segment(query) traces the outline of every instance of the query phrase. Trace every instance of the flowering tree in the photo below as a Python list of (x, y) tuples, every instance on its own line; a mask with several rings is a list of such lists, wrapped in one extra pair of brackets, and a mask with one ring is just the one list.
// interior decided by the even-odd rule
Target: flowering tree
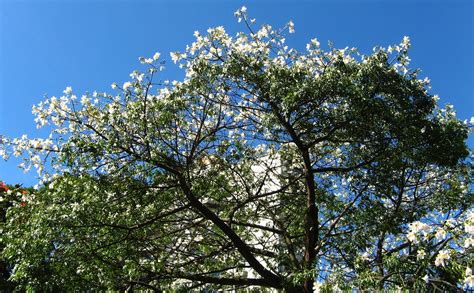
[(68, 86), (61, 98), (51, 97), (33, 108), (38, 127), (51, 126), (52, 132), (48, 139), (3, 138), (3, 155), (25, 155), (24, 169), (36, 168), (42, 179), (40, 192), (26, 204), (26, 209), (10, 209), (4, 238), (7, 244), (4, 253), (15, 266), (12, 279), (32, 288), (42, 283), (30, 271), (47, 262), (53, 273), (49, 282), (55, 286), (74, 288), (148, 289), (238, 288), (254, 286), (298, 292), (354, 288), (436, 288), (451, 289), (474, 285), (469, 265), (472, 261), (473, 231), (472, 194), (472, 163), (465, 143), (471, 123), (459, 121), (452, 107), (438, 108), (438, 96), (429, 94), (429, 79), (418, 80), (419, 71), (409, 69), (409, 40), (406, 36), (400, 45), (375, 49), (372, 55), (360, 55), (356, 49), (322, 49), (316, 38), (308, 44), (305, 53), (285, 46), (285, 34), (295, 32), (292, 21), (279, 31), (266, 24), (258, 29), (244, 7), (236, 12), (239, 22), (243, 21), (248, 32), (229, 36), (222, 27), (209, 29), (205, 35), (195, 31), (196, 40), (183, 52), (172, 53), (171, 57), (186, 73), (183, 81), (157, 81), (164, 67), (159, 54), (139, 60), (148, 69), (144, 72), (134, 71), (122, 87), (112, 84), (114, 94), (93, 92), (78, 98)]

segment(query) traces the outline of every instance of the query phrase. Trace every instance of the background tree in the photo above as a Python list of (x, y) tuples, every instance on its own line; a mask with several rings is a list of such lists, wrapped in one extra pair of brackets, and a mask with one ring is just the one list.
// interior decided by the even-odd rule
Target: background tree
[[(11, 268), (2, 256), (0, 259), (0, 291), (11, 291), (15, 287), (12, 283), (8, 281), (11, 273)], [(11, 204), (5, 199), (5, 195), (10, 194), (11, 192), (9, 187), (4, 183), (0, 181), (0, 222), (2, 227), (6, 220), (6, 213), (7, 209)], [(3, 250), (4, 246), (3, 242), (0, 240), (0, 249)]]
[[(17, 209), (23, 210), (28, 209), (27, 205), (27, 201), (31, 201), (31, 197), (34, 196), (32, 192), (33, 188), (24, 188), (20, 185), (8, 185), (0, 181), (0, 231), (4, 232), (5, 227), (7, 220), (7, 211), (13, 212)], [(3, 254), (0, 254), (0, 292), (13, 292), (18, 284), (10, 278), (15, 269), (15, 263), (9, 261), (9, 257)], [(53, 275), (46, 258), (42, 254), (43, 261), (42, 265), (29, 268), (29, 274), (34, 278), (42, 280), (42, 285), (35, 287), (38, 289), (42, 288), (49, 289), (59, 289), (58, 287), (52, 286), (50, 280)], [(0, 249), (3, 250), (6, 245), (5, 238), (0, 236)], [(17, 228), (24, 229), (23, 225), (27, 223), (24, 221), (18, 224)]]
[[(4, 148), (17, 155), (28, 154), (23, 168), (37, 167), (45, 187), (24, 209), (10, 209), (5, 237), (7, 245), (3, 252), (15, 266), (13, 279), (24, 286), (34, 287), (42, 283), (29, 269), (41, 266), (46, 258), (55, 278), (50, 283), (72, 288), (127, 289), (168, 289), (265, 287), (297, 292), (341, 288), (459, 288), (473, 283), (468, 264), (472, 262), (472, 165), (466, 145), (468, 124), (458, 120), (451, 106), (441, 110), (436, 103), (437, 97), (429, 93), (429, 81), (418, 79), (419, 70), (408, 69), (409, 38), (397, 46), (375, 49), (372, 55), (360, 55), (356, 49), (322, 49), (316, 38), (308, 44), (305, 53), (285, 46), (285, 34), (295, 32), (293, 23), (278, 31), (265, 24), (255, 31), (244, 7), (235, 13), (239, 20), (244, 22), (249, 32), (230, 37), (221, 26), (208, 30), (206, 35), (195, 32), (196, 41), (183, 53), (171, 53), (171, 57), (186, 73), (183, 82), (156, 81), (156, 76), (164, 67), (159, 54), (139, 60), (148, 67), (145, 73), (134, 71), (120, 89), (113, 83), (115, 94), (101, 93), (86, 94), (78, 98), (69, 86), (61, 98), (51, 97), (33, 108), (38, 126), (53, 125), (49, 139), (4, 139)], [(51, 163), (54, 175), (43, 170), (43, 154)]]

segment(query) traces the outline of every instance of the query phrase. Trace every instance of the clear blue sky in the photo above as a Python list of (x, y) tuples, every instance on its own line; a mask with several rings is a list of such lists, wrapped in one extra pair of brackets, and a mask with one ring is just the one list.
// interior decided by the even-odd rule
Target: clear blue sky
[[(412, 66), (421, 68), (424, 75), (432, 79), (433, 94), (440, 94), (440, 103), (453, 103), (461, 119), (474, 116), (473, 77), (473, 1), (467, 0), (423, 1), (419, 0), (355, 1), (328, 0), (324, 1), (229, 1), (222, 0), (208, 1), (91, 1), (70, 0), (42, 1), (18, 1), (0, 0), (0, 133), (12, 137), (27, 133), (30, 137), (45, 135), (36, 130), (31, 112), (31, 106), (41, 101), (44, 95), (60, 95), (66, 86), (72, 86), (76, 93), (109, 90), (112, 82), (124, 83), (131, 71), (139, 67), (138, 56), (150, 56), (157, 51), (169, 60), (169, 51), (183, 50), (193, 39), (194, 30), (204, 31), (210, 27), (224, 25), (228, 31), (234, 33), (245, 28), (233, 18), (233, 12), (243, 5), (247, 6), (249, 14), (260, 22), (282, 27), (288, 20), (294, 20), (296, 33), (288, 37), (289, 44), (302, 49), (309, 39), (316, 37), (323, 43), (332, 40), (336, 47), (354, 46), (369, 54), (374, 45), (398, 44), (404, 35), (410, 36), (412, 41)], [(35, 173), (24, 174), (16, 168), (18, 161), (13, 160), (6, 163), (0, 161), (0, 179), (9, 183), (22, 183), (30, 185), (35, 183)], [(176, 78), (180, 71), (168, 62), (168, 78)]]

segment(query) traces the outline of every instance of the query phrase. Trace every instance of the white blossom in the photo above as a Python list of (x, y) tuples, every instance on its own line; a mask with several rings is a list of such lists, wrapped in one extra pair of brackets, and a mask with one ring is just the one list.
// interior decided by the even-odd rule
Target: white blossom
[(73, 87), (70, 86), (66, 87), (66, 88), (63, 92), (64, 94), (68, 95), (72, 93), (72, 88)]
[(464, 240), (463, 247), (465, 248), (474, 247), (474, 238), (472, 237), (468, 237)]
[(442, 228), (439, 228), (436, 233), (435, 235), (436, 239), (441, 240), (445, 239), (446, 235), (446, 231)]
[(171, 52), (170, 54), (171, 58), (174, 63), (178, 63), (177, 62), (180, 58), (180, 54), (176, 52)]
[(125, 82), (122, 87), (124, 91), (125, 89), (125, 91), (128, 90), (132, 85), (132, 83), (130, 82)]
[(82, 105), (86, 105), (90, 103), (90, 101), (89, 97), (88, 97), (85, 95), (84, 94), (81, 98), (81, 101), (80, 101)]
[(469, 235), (474, 235), (474, 224), (466, 223), (465, 222), (465, 226), (464, 228), (466, 233), (471, 234)]
[(401, 47), (405, 49), (405, 50), (409, 48), (410, 46), (410, 38), (408, 36), (404, 36), (401, 44), (403, 46)]
[(323, 285), (323, 283), (316, 281), (313, 284), (313, 292), (316, 293), (320, 293)]
[(474, 287), (474, 275), (472, 273), (472, 269), (469, 267), (467, 267), (465, 271), (465, 277), (463, 281), (464, 285), (465, 285), (469, 287)]
[(418, 250), (417, 255), (417, 260), (422, 260), (426, 257), (426, 253), (423, 249), (419, 249), (421, 250)]
[(288, 25), (289, 34), (290, 33), (294, 33), (295, 31), (294, 27), (294, 23), (291, 21), (289, 21), (287, 25)]
[(446, 264), (446, 260), (448, 260), (450, 259), (450, 255), (448, 250), (440, 250), (435, 260), (435, 265), (438, 266), (443, 266), (443, 268)]

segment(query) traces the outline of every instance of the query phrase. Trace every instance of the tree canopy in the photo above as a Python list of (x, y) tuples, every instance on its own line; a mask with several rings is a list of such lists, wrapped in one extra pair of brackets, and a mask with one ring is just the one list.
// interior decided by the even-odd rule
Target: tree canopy
[(354, 48), (336, 49), (330, 43), (326, 51), (315, 38), (300, 52), (285, 44), (286, 34), (295, 32), (292, 21), (280, 30), (267, 25), (257, 26), (242, 7), (235, 13), (247, 30), (231, 37), (223, 27), (211, 28), (204, 34), (195, 31), (196, 40), (182, 52), (171, 52), (172, 61), (185, 71), (183, 81), (169, 81), (164, 78), (164, 62), (158, 53), (150, 58), (140, 58), (144, 71), (134, 71), (122, 87), (112, 84), (113, 93), (87, 93), (78, 98), (69, 86), (61, 97), (50, 97), (32, 109), (39, 127), (51, 127), (51, 135), (47, 139), (2, 138), (3, 155), (24, 156), (24, 169), (37, 168), (41, 178), (39, 189), (20, 204), (10, 205), (2, 231), (3, 258), (14, 267), (11, 278), (22, 288), (87, 288), (125, 290), (142, 289), (186, 291), (204, 289), (235, 288), (283, 289), (288, 292), (308, 292), (350, 288), (369, 289), (397, 288), (450, 290), (472, 286), (474, 215), (472, 208), (472, 160), (466, 142), (471, 123), (458, 120), (452, 107), (440, 108), (430, 90), (429, 79), (419, 79), (420, 71), (409, 68), (409, 40), (406, 36), (400, 44), (386, 48), (376, 47), (371, 54), (363, 55)]

